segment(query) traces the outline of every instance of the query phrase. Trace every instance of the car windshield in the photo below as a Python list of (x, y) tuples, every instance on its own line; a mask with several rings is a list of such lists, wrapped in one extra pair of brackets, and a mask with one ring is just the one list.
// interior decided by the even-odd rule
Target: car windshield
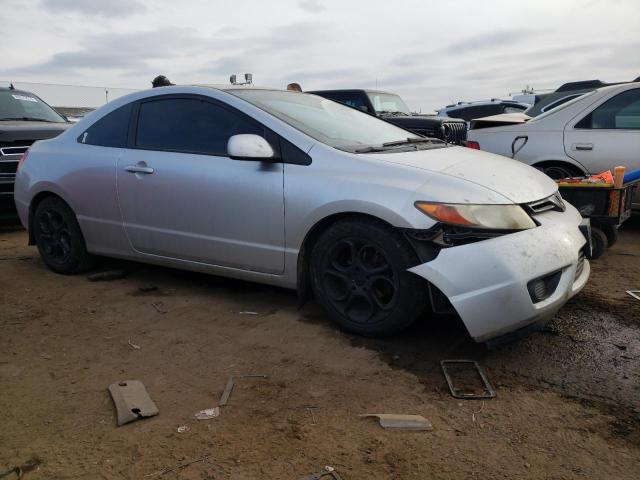
[(0, 91), (0, 120), (12, 120), (39, 121), (61, 123), (66, 123), (65, 119), (61, 116), (41, 99), (30, 93), (16, 90), (8, 90), (4, 91)]
[(374, 151), (373, 149), (397, 148), (403, 145), (412, 145), (413, 149), (418, 142), (424, 142), (425, 148), (430, 148), (429, 142), (434, 142), (433, 146), (442, 144), (437, 140), (424, 138), (365, 113), (319, 96), (294, 92), (242, 89), (232, 89), (227, 92), (241, 98), (276, 117), (313, 138), (328, 145), (342, 150), (354, 152)]
[(411, 114), (409, 109), (400, 96), (393, 94), (368, 92), (367, 94), (377, 114), (398, 114), (409, 115)]

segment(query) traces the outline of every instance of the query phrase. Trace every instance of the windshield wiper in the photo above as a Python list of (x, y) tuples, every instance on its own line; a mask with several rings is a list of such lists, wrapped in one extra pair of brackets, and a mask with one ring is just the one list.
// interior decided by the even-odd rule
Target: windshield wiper
[(403, 140), (395, 141), (384, 143), (381, 145), (384, 147), (395, 146), (407, 144), (428, 143), (444, 143), (442, 140), (430, 138), (408, 138)]
[(62, 122), (54, 122), (56, 121), (41, 118), (33, 117), (6, 117), (4, 118), (0, 118), (0, 120), (5, 120), (26, 121), (38, 121), (52, 123), (64, 123)]
[(380, 147), (369, 146), (361, 149), (358, 149), (354, 150), (354, 153), (365, 153), (378, 152), (385, 151), (385, 149)]

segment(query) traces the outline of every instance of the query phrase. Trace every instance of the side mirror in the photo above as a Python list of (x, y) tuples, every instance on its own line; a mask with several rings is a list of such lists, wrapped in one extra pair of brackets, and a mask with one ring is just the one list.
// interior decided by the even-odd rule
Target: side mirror
[(237, 134), (229, 138), (227, 146), (227, 152), (230, 158), (242, 160), (275, 160), (275, 154), (270, 144), (261, 136), (253, 134)]

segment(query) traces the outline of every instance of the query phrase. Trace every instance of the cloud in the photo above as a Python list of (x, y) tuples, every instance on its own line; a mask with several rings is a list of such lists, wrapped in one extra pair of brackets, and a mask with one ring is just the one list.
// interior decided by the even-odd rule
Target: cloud
[(42, 5), (48, 10), (54, 13), (60, 13), (65, 12), (85, 15), (111, 17), (121, 17), (145, 11), (146, 7), (138, 0), (41, 0)]
[(509, 30), (500, 30), (489, 32), (467, 37), (461, 40), (452, 43), (445, 47), (443, 51), (450, 54), (459, 54), (468, 53), (479, 50), (503, 48), (520, 43), (535, 35), (539, 35), (545, 32), (534, 32), (521, 29), (511, 29)]
[(37, 82), (144, 87), (152, 77), (160, 73), (179, 83), (227, 83), (229, 74), (251, 72), (258, 85), (281, 86), (298, 80), (305, 90), (336, 88), (377, 88), (396, 92), (405, 98), (413, 110), (439, 107), (454, 100), (502, 97), (529, 84), (541, 88), (554, 88), (567, 81), (594, 78), (611, 81), (632, 79), (638, 76), (637, 20), (640, 16), (639, 0), (616, 1), (615, 9), (605, 0), (593, 1), (585, 8), (577, 1), (540, 0), (529, 4), (525, 15), (518, 2), (463, 0), (451, 3), (410, 0), (391, 2), (364, 0), (289, 0), (285, 1), (243, 0), (235, 2), (188, 0), (178, 2), (143, 0), (1, 0), (0, 20), (5, 38), (20, 38), (20, 49), (10, 42), (0, 42), (0, 78)]
[(6, 70), (14, 74), (31, 73), (49, 74), (63, 72), (71, 73), (80, 69), (86, 69), (107, 70), (112, 69), (121, 70), (130, 68), (136, 70), (147, 65), (149, 61), (157, 59), (165, 59), (186, 54), (201, 43), (201, 38), (194, 34), (189, 29), (171, 28), (164, 28), (159, 30), (149, 31), (137, 31), (126, 33), (107, 33), (92, 35), (83, 42), (84, 46), (80, 50), (56, 53), (51, 58), (44, 62)]
[(298, 3), (299, 7), (304, 10), (311, 13), (318, 13), (326, 10), (326, 6), (322, 4), (319, 0), (299, 0)]

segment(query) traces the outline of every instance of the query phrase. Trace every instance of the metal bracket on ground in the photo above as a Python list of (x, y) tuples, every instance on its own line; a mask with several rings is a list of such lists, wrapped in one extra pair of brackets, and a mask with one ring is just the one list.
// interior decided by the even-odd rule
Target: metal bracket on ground
[(268, 378), (268, 375), (240, 375), (238, 376), (231, 376), (228, 380), (219, 402), (218, 407), (221, 407), (226, 405), (228, 401), (234, 387), (236, 379), (243, 378), (264, 378), (264, 379)]
[[(496, 394), (484, 371), (477, 362), (473, 360), (456, 359), (454, 360), (442, 360), (441, 363), (442, 370), (450, 390), (452, 397), (460, 399), (487, 399), (494, 398)], [(468, 365), (474, 367), (483, 384), (484, 390), (480, 393), (464, 390), (456, 387), (449, 371), (449, 367), (454, 365)]]

